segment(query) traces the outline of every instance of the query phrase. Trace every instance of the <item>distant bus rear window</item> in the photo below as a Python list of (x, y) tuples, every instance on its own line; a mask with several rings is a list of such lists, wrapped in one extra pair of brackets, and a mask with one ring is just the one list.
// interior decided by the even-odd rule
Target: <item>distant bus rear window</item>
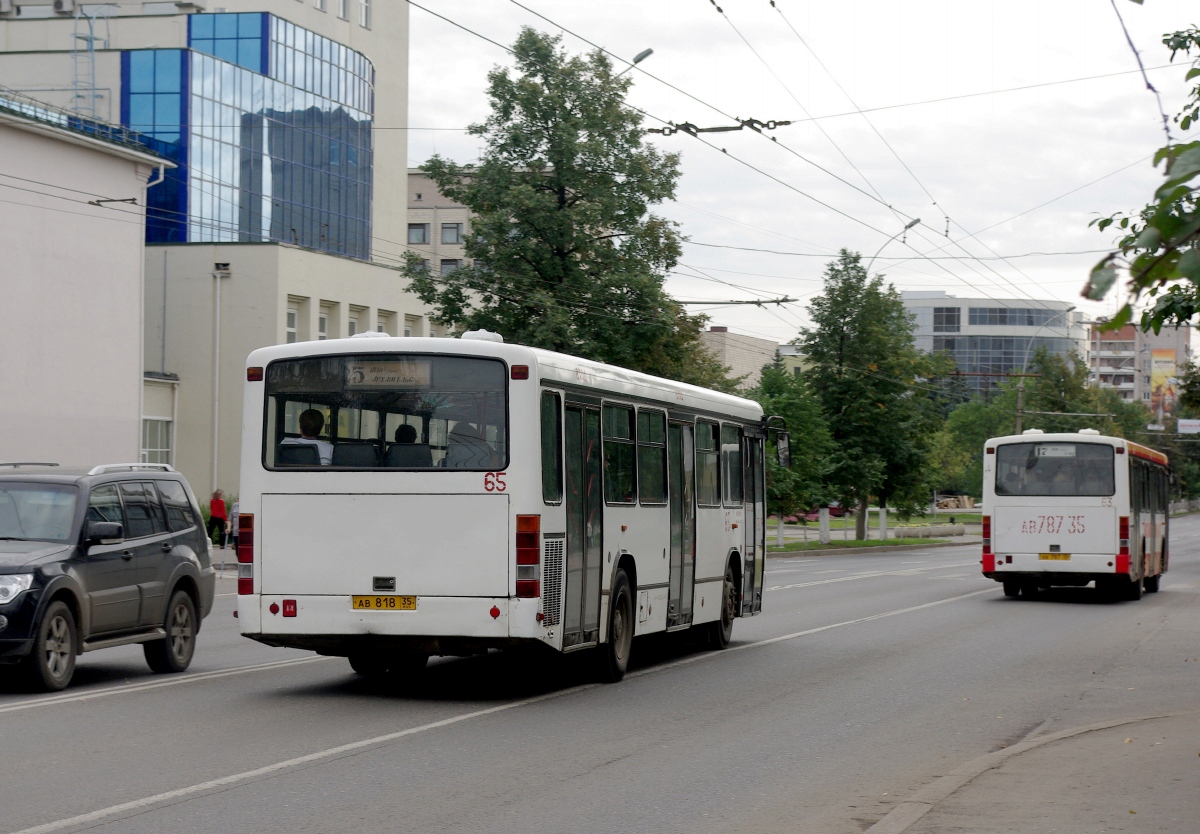
[(1114, 452), (1112, 445), (1063, 442), (1010, 443), (998, 447), (995, 492), (997, 496), (1111, 496), (1115, 493)]

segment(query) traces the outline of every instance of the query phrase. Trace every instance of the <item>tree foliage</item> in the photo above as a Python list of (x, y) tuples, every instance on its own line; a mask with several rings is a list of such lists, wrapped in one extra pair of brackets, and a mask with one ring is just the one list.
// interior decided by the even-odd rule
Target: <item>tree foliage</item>
[(791, 469), (777, 467), (773, 454), (768, 456), (768, 512), (781, 515), (793, 515), (829, 501), (826, 483), (832, 444), (819, 401), (802, 378), (798, 377), (776, 362), (764, 368), (758, 385), (745, 394), (762, 405), (765, 414), (783, 417), (790, 435)]
[(922, 355), (913, 347), (913, 319), (903, 306), (898, 292), (879, 277), (869, 278), (858, 254), (842, 249), (837, 260), (826, 266), (823, 293), (808, 306), (813, 326), (802, 331), (800, 341), (809, 364), (803, 378), (820, 401), (833, 445), (828, 480), (832, 492), (845, 504), (863, 507), (871, 495), (907, 511), (924, 503), (928, 484), (929, 441), (941, 421), (939, 392), (932, 374), (945, 365), (945, 358)]
[(515, 69), (497, 67), (488, 74), (489, 118), (468, 130), (485, 141), (479, 164), (460, 165), (436, 155), (421, 167), (445, 195), (473, 212), (464, 252), (474, 262), (449, 274), (433, 275), (414, 252), (408, 254), (405, 270), (416, 294), (434, 309), (434, 317), (466, 329), (482, 328), (498, 332), (510, 341), (565, 352), (708, 387), (728, 388), (723, 369), (704, 351), (700, 339), (705, 317), (688, 315), (663, 289), (664, 276), (681, 254), (681, 238), (674, 223), (652, 214), (649, 207), (674, 197), (680, 156), (665, 154), (643, 142), (642, 116), (623, 103), (630, 79), (616, 76), (607, 57), (599, 51), (570, 57), (555, 38), (525, 28), (514, 43)]
[[(1140, 327), (1158, 332), (1164, 324), (1186, 324), (1200, 309), (1200, 206), (1195, 193), (1195, 182), (1200, 173), (1200, 141), (1169, 143), (1154, 154), (1154, 165), (1164, 163), (1164, 181), (1156, 191), (1152, 202), (1132, 214), (1119, 213), (1091, 221), (1101, 232), (1111, 228), (1121, 232), (1116, 248), (1094, 267), (1082, 295), (1096, 301), (1102, 299), (1116, 282), (1120, 271), (1127, 270), (1129, 299), (1108, 326), (1115, 329), (1131, 321), (1134, 305), (1144, 294), (1154, 300), (1141, 314)], [(1186, 76), (1189, 81), (1200, 78), (1200, 29), (1193, 27), (1165, 35), (1163, 40), (1173, 59), (1180, 53), (1191, 58), (1194, 49), (1198, 54)], [(1185, 134), (1200, 120), (1200, 82), (1190, 90), (1185, 104), (1174, 120)]]

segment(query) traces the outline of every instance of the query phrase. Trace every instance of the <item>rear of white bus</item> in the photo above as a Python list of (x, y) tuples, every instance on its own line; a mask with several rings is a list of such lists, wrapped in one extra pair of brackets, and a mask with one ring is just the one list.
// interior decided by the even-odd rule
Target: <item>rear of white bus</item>
[[(466, 654), (541, 639), (539, 585), (516, 562), (538, 548), (538, 515), (523, 515), (521, 483), (540, 485), (536, 397), (509, 397), (509, 385), (531, 385), (525, 349), (452, 340), (373, 339), (366, 354), (361, 340), (321, 343), (319, 355), (295, 356), (295, 345), (261, 349), (249, 357), (244, 412), (238, 614), (241, 634), (271, 645), (308, 649), (335, 656)], [(333, 442), (330, 462), (319, 462), (320, 445), (305, 442), (301, 420), (313, 408), (327, 419), (317, 438)], [(515, 447), (535, 450), (523, 461), (511, 452)], [(527, 499), (540, 512), (540, 491)]]
[(1091, 433), (1047, 434), (1030, 431), (1023, 435), (989, 439), (984, 448), (983, 575), (1005, 584), (1005, 592), (1014, 597), (1018, 591), (1029, 594), (1050, 586), (1082, 586), (1096, 580), (1100, 586), (1128, 576), (1130, 570), (1129, 547), (1129, 485), (1127, 457), (1123, 442)]

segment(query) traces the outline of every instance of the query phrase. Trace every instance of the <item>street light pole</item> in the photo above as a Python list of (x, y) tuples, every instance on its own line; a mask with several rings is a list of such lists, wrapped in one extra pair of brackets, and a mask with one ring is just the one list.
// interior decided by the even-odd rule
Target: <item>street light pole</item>
[[(1018, 385), (1017, 394), (1017, 409), (1015, 434), (1021, 434), (1023, 429), (1024, 393), (1025, 377), (1030, 350), (1038, 334), (1054, 320), (1075, 311), (1076, 307), (1072, 306), (1050, 318), (1039, 327), (1029, 339), (1022, 364), (1021, 375)], [(1069, 324), (1068, 326), (1068, 338), (1069, 336)]]
[(867, 263), (866, 271), (869, 278), (870, 268), (874, 261), (883, 250), (887, 244), (899, 237), (921, 222), (920, 218), (915, 218), (904, 226), (902, 230), (886, 240)]

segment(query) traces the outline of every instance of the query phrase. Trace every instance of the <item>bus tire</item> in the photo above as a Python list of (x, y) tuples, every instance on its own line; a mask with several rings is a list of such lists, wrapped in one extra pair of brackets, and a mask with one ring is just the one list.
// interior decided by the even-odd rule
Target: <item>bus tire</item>
[(399, 682), (417, 677), (425, 670), (429, 655), (417, 652), (399, 652), (389, 659), (387, 670), (388, 675), (394, 678)]
[(1019, 596), (1021, 589), (1021, 584), (1014, 580), (1003, 581), (1003, 589), (1005, 597), (1016, 598)]
[(1125, 583), (1121, 590), (1123, 599), (1130, 601), (1136, 601), (1141, 599), (1143, 592), (1143, 581), (1139, 579), (1133, 579)]
[(1039, 595), (1040, 588), (1036, 582), (1028, 581), (1020, 583), (1021, 594), (1028, 599), (1036, 599)]
[(735, 615), (735, 609), (736, 591), (732, 563), (727, 564), (723, 581), (720, 605), (720, 615), (718, 620), (707, 624), (707, 641), (710, 647), (717, 650), (725, 649), (730, 643)]
[(612, 683), (619, 682), (624, 676), (628, 666), (634, 632), (634, 620), (633, 595), (630, 583), (624, 569), (619, 567), (615, 574), (610, 599), (610, 608), (608, 620), (608, 641), (599, 647), (599, 677), (603, 682)]
[(1143, 583), (1145, 592), (1150, 593), (1157, 593), (1160, 588), (1160, 582), (1161, 574), (1157, 575), (1144, 577)]
[(351, 654), (347, 658), (351, 667), (358, 675), (368, 678), (378, 678), (384, 676), (388, 670), (387, 658), (381, 653), (377, 652), (358, 652)]

